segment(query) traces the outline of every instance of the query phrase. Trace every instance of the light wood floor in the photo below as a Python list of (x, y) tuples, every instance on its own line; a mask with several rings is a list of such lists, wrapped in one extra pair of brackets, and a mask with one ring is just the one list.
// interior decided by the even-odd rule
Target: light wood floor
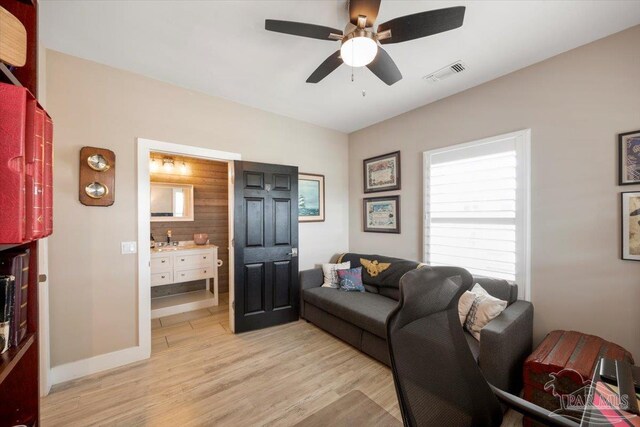
[[(50, 395), (43, 399), (41, 407), (41, 421), (44, 426), (211, 426), (291, 426), (353, 390), (360, 390), (396, 418), (401, 420), (390, 369), (312, 325), (302, 321), (238, 335), (231, 334), (228, 328), (228, 307), (226, 298), (219, 307), (171, 316), (154, 321), (152, 357), (148, 360), (56, 386)], [(508, 414), (502, 426), (520, 426), (520, 419), (514, 414)]]

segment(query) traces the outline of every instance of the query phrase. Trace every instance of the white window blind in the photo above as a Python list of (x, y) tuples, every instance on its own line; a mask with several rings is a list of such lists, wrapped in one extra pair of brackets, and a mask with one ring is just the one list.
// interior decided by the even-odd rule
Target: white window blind
[(424, 174), (425, 262), (430, 265), (444, 265), (464, 267), (473, 274), (495, 277), (517, 282), (522, 297), (528, 297), (528, 175), (529, 130), (423, 153), (425, 165)]

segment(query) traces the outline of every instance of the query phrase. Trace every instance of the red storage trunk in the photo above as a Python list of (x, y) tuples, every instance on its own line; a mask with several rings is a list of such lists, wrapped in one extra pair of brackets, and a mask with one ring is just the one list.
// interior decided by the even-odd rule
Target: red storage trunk
[[(524, 362), (524, 398), (529, 401), (550, 411), (560, 410), (560, 395), (567, 395), (578, 392), (585, 387), (585, 382), (592, 379), (597, 363), (602, 356), (612, 359), (629, 361), (630, 365), (634, 363), (632, 355), (619, 345), (607, 341), (599, 337), (574, 331), (568, 331), (556, 330), (549, 333), (543, 341)], [(523, 423), (525, 427), (543, 426), (525, 416)]]
[[(46, 168), (52, 168), (52, 125), (51, 120), (32, 95), (24, 88), (12, 85), (0, 83), (0, 244), (22, 243), (41, 238), (52, 233), (52, 171)], [(49, 145), (44, 144), (48, 133)], [(48, 164), (45, 158), (48, 152), (49, 158)], [(49, 207), (48, 212), (44, 205)], [(47, 199), (47, 188), (49, 195)]]

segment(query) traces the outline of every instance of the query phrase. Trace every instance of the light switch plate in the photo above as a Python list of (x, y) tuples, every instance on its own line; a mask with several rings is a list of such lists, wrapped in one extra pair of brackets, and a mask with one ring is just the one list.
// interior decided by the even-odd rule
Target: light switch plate
[(121, 253), (124, 254), (133, 254), (137, 253), (137, 242), (133, 241), (128, 241), (130, 242), (121, 242)]

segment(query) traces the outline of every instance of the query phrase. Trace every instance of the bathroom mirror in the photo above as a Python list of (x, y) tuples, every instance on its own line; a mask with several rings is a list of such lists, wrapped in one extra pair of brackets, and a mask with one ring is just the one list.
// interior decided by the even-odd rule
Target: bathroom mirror
[(151, 208), (151, 222), (194, 221), (194, 194), (192, 185), (188, 185), (172, 183), (161, 183), (153, 182), (150, 184), (151, 192), (150, 196)]

